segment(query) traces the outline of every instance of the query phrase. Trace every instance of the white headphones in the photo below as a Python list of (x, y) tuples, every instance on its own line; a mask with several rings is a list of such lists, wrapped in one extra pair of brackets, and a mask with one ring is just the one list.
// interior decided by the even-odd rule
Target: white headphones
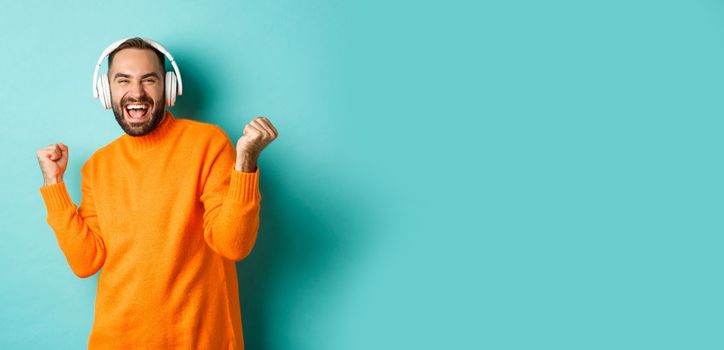
[[(171, 71), (167, 71), (165, 77), (165, 85), (164, 89), (166, 106), (173, 106), (178, 95), (182, 95), (183, 88), (180, 72), (176, 63), (172, 55), (160, 44), (150, 39), (142, 38), (144, 40), (166, 56), (171, 63), (175, 72)], [(98, 61), (93, 74), (93, 92), (94, 98), (98, 98), (105, 109), (111, 109), (111, 103), (110, 88), (107, 74), (98, 75), (99, 69), (105, 57), (107, 56), (122, 43), (131, 37), (119, 40), (113, 43), (106, 48), (101, 55)]]

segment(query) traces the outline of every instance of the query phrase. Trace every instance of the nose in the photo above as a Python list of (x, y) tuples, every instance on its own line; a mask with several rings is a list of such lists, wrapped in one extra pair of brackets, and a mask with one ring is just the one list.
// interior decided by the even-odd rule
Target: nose
[(139, 98), (145, 95), (145, 91), (144, 89), (141, 81), (138, 81), (133, 83), (130, 85), (128, 93), (131, 97), (138, 98)]

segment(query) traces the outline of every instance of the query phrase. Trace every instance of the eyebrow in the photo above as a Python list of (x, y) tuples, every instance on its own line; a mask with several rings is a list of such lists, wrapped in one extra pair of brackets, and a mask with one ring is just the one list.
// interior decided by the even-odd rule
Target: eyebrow
[[(141, 80), (142, 79), (152, 76), (158, 79), (160, 79), (158, 74), (155, 72), (150, 72), (152, 73), (147, 73), (141, 76)], [(131, 76), (127, 74), (121, 73), (117, 73), (114, 75), (114, 79), (121, 78), (130, 78)]]

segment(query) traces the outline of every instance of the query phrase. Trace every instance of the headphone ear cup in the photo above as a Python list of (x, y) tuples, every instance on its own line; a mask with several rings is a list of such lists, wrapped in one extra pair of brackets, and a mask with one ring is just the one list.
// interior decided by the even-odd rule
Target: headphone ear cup
[(96, 93), (98, 97), (99, 101), (104, 108), (105, 108), (105, 101), (104, 103), (105, 98), (105, 94), (103, 90), (103, 76), (102, 74), (97, 77), (96, 88)]
[(170, 107), (174, 105), (177, 94), (177, 81), (176, 76), (174, 72), (168, 71), (165, 77), (165, 91), (166, 105)]
[(102, 104), (105, 109), (110, 109), (111, 105), (110, 88), (108, 79), (106, 75), (102, 74), (99, 78), (99, 83), (98, 85), (100, 90), (99, 95)]

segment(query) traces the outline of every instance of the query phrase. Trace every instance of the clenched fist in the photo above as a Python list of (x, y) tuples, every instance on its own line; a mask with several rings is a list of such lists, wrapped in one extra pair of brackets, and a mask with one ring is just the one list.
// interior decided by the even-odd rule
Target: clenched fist
[(37, 157), (44, 179), (44, 185), (51, 185), (60, 182), (66, 169), (68, 161), (68, 146), (62, 143), (55, 143), (57, 144), (52, 144), (44, 148), (37, 151)]
[(236, 143), (237, 156), (235, 169), (239, 171), (248, 172), (254, 172), (256, 169), (256, 163), (261, 151), (277, 137), (278, 133), (276, 129), (266, 117), (257, 117), (244, 127), (243, 134)]

